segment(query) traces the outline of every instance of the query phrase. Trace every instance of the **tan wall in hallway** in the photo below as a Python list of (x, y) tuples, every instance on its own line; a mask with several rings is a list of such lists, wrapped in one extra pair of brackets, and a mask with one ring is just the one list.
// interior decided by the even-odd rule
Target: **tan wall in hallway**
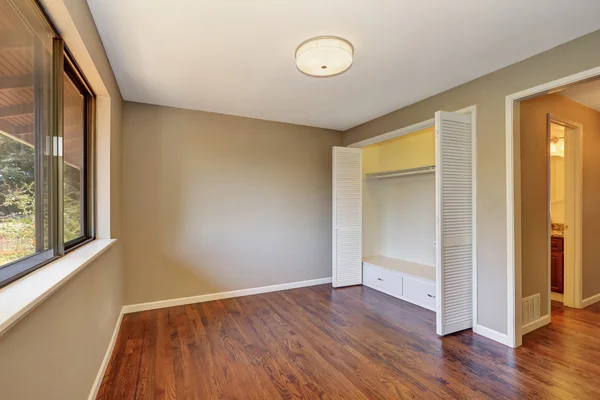
[(344, 145), (349, 144), (429, 119), (439, 110), (453, 111), (475, 104), (477, 105), (477, 140), (478, 178), (477, 197), (478, 203), (477, 226), (478, 256), (478, 323), (483, 326), (507, 334), (507, 255), (505, 120), (505, 96), (550, 81), (595, 67), (600, 66), (600, 54), (597, 50), (600, 43), (600, 30), (590, 34), (437, 95), (393, 112), (344, 132)]
[(126, 102), (123, 110), (124, 164), (124, 221), (126, 265), (126, 304), (145, 302), (327, 277), (331, 277), (331, 147), (341, 144), (341, 132), (196, 111)]
[(541, 315), (547, 315), (548, 298), (547, 293), (549, 248), (547, 241), (547, 217), (549, 204), (547, 199), (546, 136), (546, 114), (550, 114), (583, 124), (583, 152), (582, 157), (583, 171), (582, 204), (583, 234), (582, 243), (583, 299), (600, 293), (600, 250), (598, 246), (600, 239), (600, 166), (600, 113), (555, 93), (522, 102), (520, 110), (521, 120), (521, 180), (523, 297), (539, 293), (541, 298)]

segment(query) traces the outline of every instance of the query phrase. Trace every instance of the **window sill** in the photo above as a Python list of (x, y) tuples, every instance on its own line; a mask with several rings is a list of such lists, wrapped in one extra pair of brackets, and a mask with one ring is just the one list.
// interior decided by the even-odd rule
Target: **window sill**
[(47, 298), (60, 287), (67, 282), (99, 256), (106, 251), (115, 243), (117, 239), (96, 239), (39, 269), (0, 289), (0, 336)]

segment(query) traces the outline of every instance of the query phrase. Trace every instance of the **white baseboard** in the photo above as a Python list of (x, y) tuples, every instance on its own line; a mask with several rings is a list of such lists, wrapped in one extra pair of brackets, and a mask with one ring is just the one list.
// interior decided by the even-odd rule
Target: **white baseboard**
[(479, 325), (474, 325), (472, 329), (474, 333), (485, 337), (500, 343), (508, 346), (508, 337), (507, 335), (486, 327)]
[(170, 307), (198, 303), (210, 301), (252, 295), (291, 289), (317, 285), (331, 283), (332, 277), (301, 281), (267, 286), (223, 292), (166, 300), (144, 303), (123, 306), (123, 313), (130, 313)]
[(523, 325), (522, 328), (522, 335), (524, 335), (537, 329), (549, 324), (551, 322), (551, 318), (550, 315), (545, 315), (535, 320)]
[(582, 301), (582, 308), (584, 308), (595, 303), (600, 301), (600, 293), (598, 294), (587, 298)]
[(115, 325), (114, 331), (110, 341), (103, 360), (87, 400), (95, 400), (97, 396), (99, 390), (114, 348), (123, 317), (124, 313), (123, 307), (122, 308)]

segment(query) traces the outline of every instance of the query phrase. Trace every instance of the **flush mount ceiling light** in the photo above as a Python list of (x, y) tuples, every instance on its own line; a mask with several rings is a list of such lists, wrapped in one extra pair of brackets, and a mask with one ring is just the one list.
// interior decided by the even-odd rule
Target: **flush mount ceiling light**
[(553, 137), (549, 140), (551, 141), (550, 146), (550, 150), (551, 156), (557, 156), (565, 158), (564, 157), (564, 137)]
[(354, 50), (352, 45), (346, 40), (342, 38), (333, 36), (320, 36), (308, 40), (299, 45), (296, 51), (296, 64), (298, 69), (304, 74), (315, 77), (328, 77), (338, 75), (349, 69), (353, 61)]

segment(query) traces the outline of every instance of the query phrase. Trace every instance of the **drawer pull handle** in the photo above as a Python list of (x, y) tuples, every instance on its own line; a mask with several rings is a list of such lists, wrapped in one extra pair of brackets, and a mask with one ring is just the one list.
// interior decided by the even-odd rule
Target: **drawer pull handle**
[(381, 278), (376, 278), (380, 281), (383, 281), (383, 279)]
[(435, 295), (427, 294), (427, 296), (431, 298), (435, 298)]

